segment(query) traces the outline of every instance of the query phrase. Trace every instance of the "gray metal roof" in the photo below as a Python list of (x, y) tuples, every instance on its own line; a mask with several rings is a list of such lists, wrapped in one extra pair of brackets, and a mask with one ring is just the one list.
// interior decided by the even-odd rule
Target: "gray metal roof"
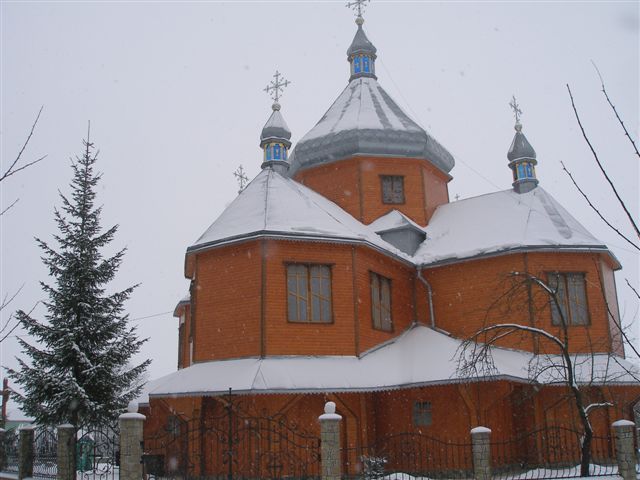
[(290, 175), (302, 169), (347, 158), (354, 155), (361, 154), (418, 158), (430, 161), (434, 166), (447, 173), (452, 169), (455, 163), (453, 156), (429, 134), (406, 114), (380, 85), (375, 78), (363, 77), (352, 80), (317, 124), (297, 143), (291, 161)]
[(529, 159), (536, 160), (536, 155), (535, 151), (521, 130), (521, 126), (516, 124), (516, 132), (508, 152), (507, 156), (510, 161), (521, 159)]
[(282, 115), (279, 108), (274, 108), (273, 112), (263, 128), (261, 135), (261, 142), (271, 139), (279, 139), (290, 140), (291, 136), (291, 132)]
[(367, 37), (363, 29), (361, 24), (358, 24), (358, 28), (351, 45), (347, 51), (347, 54), (349, 58), (353, 55), (359, 53), (365, 53), (375, 55), (377, 51), (376, 47), (373, 45)]

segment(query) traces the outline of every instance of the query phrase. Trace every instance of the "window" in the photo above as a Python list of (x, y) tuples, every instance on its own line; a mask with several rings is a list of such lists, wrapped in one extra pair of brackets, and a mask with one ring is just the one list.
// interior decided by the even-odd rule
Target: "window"
[(328, 323), (332, 321), (331, 293), (331, 277), (330, 266), (323, 265), (289, 264), (287, 268), (288, 310), (288, 320), (295, 322), (315, 322)]
[(405, 203), (404, 192), (404, 176), (381, 176), (382, 190), (382, 201), (386, 204), (401, 204)]
[(431, 402), (425, 401), (417, 401), (414, 403), (413, 414), (413, 424), (416, 426), (428, 426), (432, 424), (432, 413)]
[(556, 272), (548, 274), (549, 286), (556, 291), (558, 306), (553, 300), (551, 301), (552, 325), (562, 325), (562, 316), (568, 325), (586, 325), (589, 323), (587, 303), (586, 299), (585, 276), (583, 273), (561, 273)]
[(373, 328), (386, 331), (392, 331), (391, 306), (391, 280), (375, 273), (371, 271), (371, 294), (372, 318)]

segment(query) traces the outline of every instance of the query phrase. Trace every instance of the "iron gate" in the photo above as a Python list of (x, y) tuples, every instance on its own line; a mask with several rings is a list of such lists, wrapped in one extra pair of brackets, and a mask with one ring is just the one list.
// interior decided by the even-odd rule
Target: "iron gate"
[(244, 409), (240, 400), (230, 393), (219, 399), (218, 408), (202, 418), (186, 420), (177, 415), (170, 416), (165, 426), (150, 435), (145, 434), (144, 449), (144, 461), (145, 473), (153, 478), (179, 478), (238, 479), (314, 479), (320, 477), (320, 437), (300, 427), (283, 415), (250, 414)]

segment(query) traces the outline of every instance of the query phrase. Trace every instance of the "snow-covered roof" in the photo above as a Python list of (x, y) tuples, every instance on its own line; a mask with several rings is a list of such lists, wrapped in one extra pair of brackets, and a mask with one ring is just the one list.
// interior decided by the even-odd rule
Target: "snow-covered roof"
[(502, 253), (519, 249), (531, 249), (542, 248), (608, 251), (606, 246), (592, 235), (544, 189), (539, 187), (527, 193), (519, 194), (511, 190), (502, 191), (445, 204), (438, 207), (426, 228), (427, 238), (414, 255), (414, 262), (427, 265), (491, 254)]
[(352, 80), (321, 119), (295, 146), (290, 175), (303, 168), (339, 160), (358, 154), (363, 154), (407, 157), (425, 159), (429, 161), (442, 171), (449, 172), (453, 167), (455, 162), (451, 154), (402, 110), (379, 84), (375, 78), (359, 77)]
[[(457, 356), (461, 341), (422, 325), (416, 325), (396, 338), (364, 354), (359, 358), (352, 356), (307, 356), (252, 358), (214, 361), (195, 364), (154, 381), (145, 392), (145, 396), (183, 396), (201, 394), (224, 394), (230, 388), (237, 393), (284, 393), (342, 391), (373, 391), (468, 381), (457, 376)], [(495, 370), (491, 377), (485, 379), (509, 379), (528, 382), (530, 361), (535, 358), (532, 354), (521, 351), (493, 348)], [(613, 359), (605, 355), (596, 355), (594, 361), (596, 372), (600, 372), (600, 376), (594, 379), (595, 384), (609, 377), (613, 383), (634, 382), (633, 378), (623, 370), (635, 368), (636, 375), (640, 375), (638, 368), (622, 358)], [(591, 380), (585, 368), (579, 372), (579, 381)], [(556, 380), (550, 376), (539, 379), (544, 383), (552, 383)], [(139, 402), (144, 403), (149, 399), (143, 395)], [(607, 376), (603, 375), (606, 366)]]
[(261, 142), (271, 139), (278, 139), (289, 140), (291, 137), (291, 132), (280, 111), (280, 107), (277, 103), (272, 107), (273, 111), (263, 128), (261, 135)]
[(394, 209), (386, 214), (380, 217), (370, 224), (368, 227), (375, 232), (385, 232), (393, 230), (407, 228), (407, 227), (422, 231), (425, 230), (419, 225), (400, 211)]
[(200, 250), (235, 240), (249, 238), (256, 235), (266, 235), (296, 237), (334, 241), (364, 242), (409, 261), (410, 257), (389, 244), (337, 205), (314, 191), (289, 178), (283, 176), (269, 168), (264, 168), (193, 245), (188, 248), (188, 252)]

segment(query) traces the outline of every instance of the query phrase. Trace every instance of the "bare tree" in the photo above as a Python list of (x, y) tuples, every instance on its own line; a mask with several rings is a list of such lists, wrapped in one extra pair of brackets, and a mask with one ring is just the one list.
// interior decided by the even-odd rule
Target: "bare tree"
[[(573, 175), (561, 161), (563, 169), (575, 187), (589, 206), (606, 225), (636, 251), (640, 251), (640, 228), (637, 220), (630, 211), (629, 202), (624, 199), (615, 181), (611, 176), (596, 150), (587, 133), (580, 118), (570, 86), (567, 83), (567, 89), (574, 114), (583, 138), (587, 144), (597, 167), (597, 171), (605, 181), (616, 200), (618, 206), (627, 219), (627, 228), (631, 229), (634, 235), (624, 233), (625, 227), (621, 225), (616, 225), (592, 200), (588, 192), (583, 189)], [(631, 147), (631, 155), (640, 159), (640, 152), (636, 143), (628, 130), (615, 105), (608, 94), (602, 75), (594, 62), (594, 67), (599, 77), (601, 85), (601, 91), (613, 113)], [(638, 350), (633, 344), (632, 340), (619, 322), (616, 322), (624, 341), (636, 357), (640, 360), (640, 354)], [(632, 286), (628, 279), (625, 279), (629, 288), (636, 299), (640, 301), (640, 296), (636, 288)]]
[[(32, 137), (44, 107), (41, 107), (31, 127), (31, 129), (26, 139), (14, 160), (4, 172), (0, 174), (0, 183), (6, 180), (12, 176), (38, 163), (46, 158), (46, 155), (40, 157), (34, 160), (24, 163), (22, 157)], [(20, 199), (16, 199), (7, 207), (0, 212), (0, 216), (3, 215), (17, 203)]]
[[(34, 160), (23, 163), (23, 155), (34, 133), (44, 107), (42, 105), (31, 127), (29, 134), (15, 158), (3, 173), (0, 174), (0, 184), (12, 176), (38, 163), (46, 158), (46, 154)], [(19, 325), (19, 323), (12, 313), (4, 324), (0, 326), (0, 344), (13, 333)], [(5, 294), (0, 303), (0, 312), (6, 309), (10, 304), (18, 295), (25, 285), (23, 284), (17, 291), (12, 294)], [(0, 211), (0, 217), (1, 217), (19, 202), (19, 198), (16, 199)]]
[[(589, 402), (586, 390), (595, 382), (602, 384), (622, 376), (628, 376), (640, 382), (640, 376), (637, 371), (630, 370), (612, 355), (593, 353), (604, 350), (603, 345), (592, 344), (591, 350), (580, 355), (576, 354), (571, 342), (572, 338), (569, 332), (569, 323), (559, 287), (553, 287), (538, 276), (527, 273), (514, 272), (509, 275), (510, 284), (504, 293), (493, 302), (487, 311), (484, 326), (464, 341), (459, 349), (457, 375), (461, 378), (494, 376), (497, 372), (491, 350), (509, 337), (524, 336), (531, 337), (542, 345), (547, 354), (531, 354), (528, 366), (529, 381), (533, 384), (555, 383), (565, 385), (570, 399), (576, 408), (582, 429), (581, 460), (581, 476), (588, 476), (591, 457), (591, 446), (594, 432), (589, 415), (598, 408), (613, 406), (610, 402)], [(531, 304), (541, 308), (553, 307), (558, 323), (556, 333), (530, 325), (515, 322), (493, 323), (495, 317), (509, 316), (513, 308), (531, 308)], [(522, 295), (530, 296), (529, 302), (522, 302)], [(599, 361), (606, 357), (605, 362)]]

